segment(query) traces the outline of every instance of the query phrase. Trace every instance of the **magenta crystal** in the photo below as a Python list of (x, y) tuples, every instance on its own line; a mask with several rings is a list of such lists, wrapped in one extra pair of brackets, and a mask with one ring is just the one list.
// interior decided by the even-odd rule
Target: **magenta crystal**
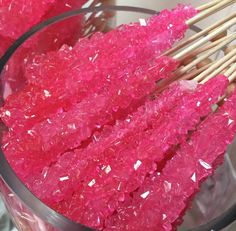
[[(144, 181), (147, 174), (152, 174), (157, 168), (156, 162), (160, 163), (166, 158), (165, 154), (168, 154), (168, 150), (179, 144), (186, 136), (190, 130), (194, 130), (201, 117), (211, 113), (211, 105), (215, 103), (225, 90), (228, 82), (225, 77), (220, 76), (213, 79), (206, 84), (198, 86), (196, 90), (196, 83), (184, 82), (177, 83), (157, 96), (156, 100), (147, 102), (134, 113), (124, 120), (118, 123), (99, 136), (94, 135), (94, 142), (84, 149), (66, 153), (61, 156), (56, 164), (50, 167), (45, 167), (41, 174), (27, 184), (30, 189), (40, 198), (45, 202), (52, 206), (62, 201), (62, 206), (59, 211), (76, 221), (81, 222), (94, 228), (100, 228), (106, 218), (113, 214), (119, 204), (129, 199), (129, 194), (133, 192), (141, 186)], [(64, 206), (70, 206), (74, 212), (70, 213)], [(73, 199), (75, 196), (78, 200), (79, 195), (83, 198), (78, 201)], [(94, 220), (101, 222), (93, 224)], [(47, 189), (47, 193), (42, 189), (43, 188)]]
[[(161, 57), (148, 73), (149, 66), (143, 70), (140, 68), (139, 73), (121, 81), (115, 85), (111, 84), (110, 89), (99, 94), (91, 95), (80, 102), (67, 111), (62, 111), (35, 125), (26, 131), (16, 134), (14, 130), (9, 132), (7, 139), (9, 144), (5, 150), (5, 154), (16, 163), (22, 158), (25, 158), (24, 164), (31, 170), (34, 166), (34, 170), (42, 168), (49, 165), (56, 160), (59, 155), (70, 149), (80, 146), (81, 142), (86, 140), (91, 136), (93, 132), (105, 125), (115, 121), (117, 111), (123, 109), (129, 110), (144, 101), (141, 99), (155, 89), (155, 81), (163, 77), (169, 76), (167, 74), (176, 68), (176, 62), (169, 58), (165, 57)], [(11, 114), (12, 110), (4, 111), (6, 117), (8, 116), (12, 121)], [(46, 96), (44, 91), (41, 93), (45, 95), (43, 99), (48, 98), (52, 100), (56, 100), (54, 97)], [(18, 174), (27, 174), (27, 170), (23, 172), (18, 172)], [(35, 99), (28, 96), (29, 101)], [(15, 115), (20, 112), (16, 110)], [(28, 160), (25, 156), (27, 152)], [(43, 109), (40, 113), (44, 113)], [(21, 124), (18, 121), (18, 126)], [(162, 71), (160, 72), (161, 67)]]
[[(29, 156), (37, 162), (37, 169), (56, 160), (58, 156), (68, 150), (79, 146), (81, 142), (89, 138), (94, 131), (106, 124), (114, 122), (120, 115), (121, 109), (126, 114), (142, 103), (144, 97), (155, 89), (155, 81), (168, 77), (178, 64), (168, 57), (159, 57), (160, 54), (177, 40), (182, 38), (187, 27), (183, 21), (196, 13), (194, 8), (180, 6), (174, 10), (162, 12), (160, 16), (154, 16), (147, 23), (146, 27), (136, 24), (120, 27), (116, 30), (106, 34), (97, 33), (90, 40), (83, 39), (72, 49), (66, 45), (58, 52), (52, 52), (47, 55), (38, 56), (32, 61), (32, 65), (27, 68), (30, 83), (24, 89), (9, 97), (2, 111), (1, 116), (6, 125), (10, 127), (10, 132), (8, 136), (9, 143), (6, 153), (14, 156), (15, 161), (27, 152)], [(40, 161), (37, 159), (43, 154), (48, 157)], [(179, 14), (179, 20), (173, 20)], [(28, 163), (23, 163), (30, 168)], [(168, 25), (172, 23), (172, 28)]]
[[(25, 83), (24, 71), (25, 62), (36, 54), (59, 49), (64, 44), (74, 45), (78, 37), (82, 35), (83, 24), (83, 16), (79, 16), (59, 22), (55, 25), (49, 26), (41, 32), (36, 34), (20, 46), (5, 67), (5, 69), (1, 76), (4, 81), (4, 98), (16, 91), (22, 88)], [(52, 17), (73, 9), (79, 9), (87, 0), (61, 0), (27, 1), (19, 0), (21, 1), (13, 1), (5, 0), (0, 2), (0, 9), (1, 13), (0, 22), (0, 37), (1, 41), (0, 54), (1, 57), (14, 41), (35, 25)]]
[[(117, 142), (105, 150), (103, 155), (99, 154), (91, 161), (87, 163), (88, 166), (85, 172), (80, 171), (80, 178), (83, 183), (83, 187), (75, 191), (73, 196), (80, 195), (84, 198), (80, 200), (79, 208), (85, 212), (80, 217), (79, 213), (73, 214), (72, 219), (78, 219), (83, 223), (89, 225), (93, 223), (91, 219), (100, 220), (102, 225), (105, 218), (114, 213), (119, 203), (124, 203), (124, 201), (129, 200), (129, 195), (141, 186), (147, 174), (151, 174), (157, 170), (158, 165), (165, 157), (169, 150), (180, 143), (182, 139), (186, 138), (188, 131), (194, 130), (196, 125), (199, 123), (201, 117), (211, 113), (211, 105), (215, 103), (225, 90), (228, 82), (225, 77), (219, 76), (201, 87), (194, 93), (181, 98), (179, 104), (176, 100), (176, 108), (172, 108), (169, 112), (164, 112), (159, 116), (157, 111), (148, 122), (148, 129), (144, 130), (140, 133), (136, 133), (131, 137), (126, 137), (123, 141)], [(92, 196), (96, 194), (96, 199)]]
[(197, 131), (193, 133), (190, 140), (184, 142), (171, 160), (167, 162), (164, 168), (161, 172), (156, 172), (148, 177), (138, 191), (133, 193), (132, 198), (117, 209), (117, 214), (111, 217), (107, 222), (107, 228), (104, 230), (143, 230), (144, 228), (150, 230), (163, 230), (175, 230), (195, 193), (199, 191), (201, 182), (211, 175), (216, 167), (223, 162), (223, 156), (228, 146), (233, 140), (236, 130), (236, 112), (235, 108), (236, 98), (236, 92), (232, 97), (226, 101), (223, 107), (217, 112), (211, 115), (200, 124)]
[[(43, 21), (51, 17), (70, 10), (73, 9), (80, 8), (87, 0), (59, 0), (61, 1), (55, 0), (46, 0), (38, 1), (28, 0), (27, 2), (24, 0), (10, 1), (12, 0), (2, 0), (0, 3), (1, 18), (0, 19), (0, 35), (6, 39), (10, 39), (14, 40), (20, 37), (24, 33), (30, 29), (30, 28), (38, 23)], [(44, 40), (47, 42), (49, 40)]]
[(48, 0), (36, 1), (30, 0), (26, 2), (25, 0), (19, 0), (15, 1), (9, 0), (2, 0), (0, 6), (1, 13), (0, 26), (0, 34), (5, 37), (8, 38), (16, 39), (25, 32), (33, 25), (34, 25), (39, 22), (44, 15), (46, 11), (48, 11), (52, 5), (57, 0)]
[[(225, 77), (220, 76), (201, 86), (191, 81), (184, 81), (173, 84), (162, 93), (155, 94), (157, 81), (171, 76), (178, 66), (178, 62), (169, 57), (162, 56), (162, 53), (183, 37), (188, 25), (184, 22), (198, 12), (192, 7), (180, 5), (172, 11), (165, 10), (158, 16), (154, 16), (144, 22), (121, 26), (106, 34), (96, 33), (90, 38), (80, 39), (74, 46), (64, 45), (58, 50), (25, 58), (19, 77), (28, 79), (26, 85), (8, 97), (1, 111), (1, 118), (10, 130), (3, 136), (3, 150), (10, 164), (20, 178), (37, 197), (57, 211), (71, 219), (97, 229), (103, 229), (105, 224), (110, 228), (110, 222), (119, 223), (113, 215), (117, 211), (121, 211), (126, 204), (133, 203), (130, 196), (136, 193), (155, 171), (163, 166), (177, 146), (187, 138), (188, 132), (194, 130), (202, 118), (210, 113), (211, 107), (223, 93), (228, 82)], [(50, 2), (40, 4), (51, 5), (43, 17), (49, 17), (65, 8), (67, 1)], [(34, 38), (42, 44), (50, 44), (51, 49), (56, 49), (60, 45), (49, 43), (56, 34), (56, 26), (46, 33), (46, 37), (38, 35)], [(69, 27), (61, 26), (67, 44), (75, 40), (77, 35), (71, 33), (76, 23)], [(24, 46), (27, 51), (33, 43), (31, 41)], [(77, 8), (77, 1), (70, 0), (73, 7)], [(40, 46), (39, 53), (49, 48)], [(24, 27), (16, 29), (14, 36)], [(16, 25), (12, 21), (12, 29)], [(19, 6), (15, 3), (14, 10)], [(19, 57), (24, 57), (24, 51)]]
[[(74, 48), (64, 46), (59, 52), (51, 52), (46, 55), (37, 56), (27, 65), (27, 69), (25, 74), (29, 81), (34, 85), (40, 86), (42, 90), (46, 90), (60, 100), (55, 104), (46, 98), (47, 106), (44, 110), (44, 117), (40, 116), (30, 111), (40, 111), (36, 108), (42, 103), (40, 95), (39, 103), (35, 96), (35, 91), (30, 92), (22, 90), (20, 93), (24, 99), (26, 94), (35, 99), (34, 103), (30, 100), (18, 101), (19, 94), (16, 98), (19, 107), (12, 108), (7, 102), (3, 110), (11, 112), (11, 118), (5, 117), (2, 113), (2, 118), (7, 126), (17, 131), (23, 129), (22, 125), (28, 129), (31, 125), (31, 120), (39, 122), (66, 106), (70, 107), (75, 102), (79, 102), (86, 96), (90, 94), (97, 94), (110, 88), (110, 84), (116, 85), (116, 81), (124, 81), (131, 76), (142, 74), (143, 67), (150, 68), (149, 72), (155, 67), (155, 63), (161, 53), (172, 46), (174, 42), (182, 38), (187, 28), (185, 20), (191, 17), (197, 13), (194, 8), (181, 5), (172, 11), (165, 10), (158, 16), (154, 16), (147, 21), (147, 26), (142, 26), (137, 23), (122, 26), (106, 34), (97, 33), (90, 39), (81, 39)], [(14, 111), (17, 111), (17, 119), (16, 121)], [(117, 94), (123, 89), (117, 89)], [(57, 106), (57, 110), (53, 109)], [(27, 112), (24, 111), (27, 107)], [(18, 117), (21, 113), (21, 118)], [(35, 114), (35, 117), (30, 117)], [(13, 105), (13, 98), (11, 102)]]
[[(145, 130), (148, 129), (150, 121), (154, 119), (159, 113), (170, 111), (178, 99), (180, 100), (181, 97), (188, 92), (194, 90), (196, 84), (192, 84), (186, 85), (177, 83), (168, 89), (158, 96), (158, 100), (146, 102), (144, 106), (139, 107), (137, 111), (129, 115), (125, 120), (121, 121), (117, 121), (114, 126), (106, 126), (102, 132), (103, 133), (98, 133), (98, 132), (93, 135), (93, 141), (87, 148), (76, 150), (73, 152), (63, 154), (59, 159), (60, 164), (55, 166), (57, 168), (63, 165), (62, 170), (53, 170), (54, 164), (50, 169), (46, 168), (47, 172), (47, 176), (44, 181), (42, 175), (42, 180), (47, 184), (49, 179), (53, 179), (54, 178), (50, 175), (56, 172), (62, 172), (64, 168), (67, 172), (68, 167), (64, 167), (64, 163), (65, 156), (70, 155), (71, 157), (68, 163), (72, 169), (79, 164), (79, 160), (83, 158), (83, 161), (92, 161), (92, 163), (94, 159), (102, 159), (105, 152), (110, 149), (114, 149), (114, 153), (118, 145), (121, 145), (125, 148), (135, 135), (141, 133)], [(42, 193), (39, 191), (35, 194), (40, 193), (40, 197), (49, 198), (57, 200), (56, 198), (51, 198), (50, 192), (46, 194)], [(70, 180), (75, 175), (71, 171)], [(34, 183), (30, 187), (38, 186)], [(65, 194), (69, 195), (69, 192), (65, 192)], [(74, 168), (81, 169), (78, 166)], [(54, 180), (54, 181), (59, 179), (58, 177)], [(67, 186), (72, 187), (72, 184)], [(58, 186), (54, 183), (55, 187)], [(51, 191), (55, 191), (53, 188)]]

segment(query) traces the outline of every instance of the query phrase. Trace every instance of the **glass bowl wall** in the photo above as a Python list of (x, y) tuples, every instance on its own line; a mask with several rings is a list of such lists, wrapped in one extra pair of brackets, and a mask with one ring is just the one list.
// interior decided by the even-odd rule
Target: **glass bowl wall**
[[(92, 230), (79, 224), (74, 223), (51, 209), (44, 204), (29, 191), (16, 176), (6, 160), (2, 151), (0, 154), (0, 185), (1, 195), (12, 219), (16, 226), (21, 231), (65, 231)], [(232, 196), (235, 191), (236, 183), (234, 176), (234, 166), (236, 166), (236, 162), (232, 161), (228, 155), (224, 166), (219, 169), (216, 175), (203, 185), (201, 192), (193, 204), (193, 208), (189, 211), (185, 217), (185, 221), (179, 230), (188, 230), (193, 228), (200, 231), (209, 230), (215, 227), (225, 221), (225, 216), (221, 217), (214, 223), (211, 222), (203, 227), (197, 228), (199, 225), (207, 223), (227, 209), (232, 205), (234, 201)], [(0, 60), (0, 67), (4, 75), (4, 70), (18, 52), (20, 52), (27, 38), (34, 38), (38, 33), (36, 32), (44, 33), (44, 29), (61, 22), (69, 19), (67, 18), (85, 18), (88, 23), (92, 16), (106, 16), (101, 19), (101, 17), (96, 20), (91, 20), (90, 25), (85, 28), (83, 36), (87, 36), (95, 31), (101, 31), (105, 32), (111, 29), (115, 26), (116, 12), (121, 11), (135, 19), (157, 13), (156, 11), (141, 8), (131, 7), (112, 6), (108, 7), (99, 6), (95, 8), (85, 9), (72, 11), (53, 18), (35, 27), (22, 36), (6, 53)], [(2, 81), (1, 93), (3, 100), (13, 91), (18, 89), (22, 86), (17, 86), (17, 88), (9, 90), (8, 83)], [(197, 32), (199, 28), (191, 28)], [(236, 149), (231, 148), (231, 154)], [(23, 81), (20, 85), (24, 85)], [(14, 72), (12, 77), (14, 79)]]

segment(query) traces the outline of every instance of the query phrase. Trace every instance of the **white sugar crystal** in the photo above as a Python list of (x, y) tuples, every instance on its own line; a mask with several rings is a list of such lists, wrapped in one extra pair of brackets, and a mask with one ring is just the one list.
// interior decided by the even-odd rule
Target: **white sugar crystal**
[(90, 182), (89, 182), (88, 186), (91, 187), (96, 183), (96, 180), (94, 179)]
[(139, 159), (134, 165), (134, 169), (137, 170), (141, 165), (142, 163)]
[(208, 170), (213, 168), (212, 167), (212, 166), (206, 162), (201, 159), (199, 159), (199, 164), (200, 162), (201, 166)]
[(148, 198), (146, 197), (151, 193), (148, 191), (146, 192), (141, 195), (140, 196), (144, 199)]
[(141, 26), (147, 26), (147, 23), (145, 19), (141, 18), (139, 20)]

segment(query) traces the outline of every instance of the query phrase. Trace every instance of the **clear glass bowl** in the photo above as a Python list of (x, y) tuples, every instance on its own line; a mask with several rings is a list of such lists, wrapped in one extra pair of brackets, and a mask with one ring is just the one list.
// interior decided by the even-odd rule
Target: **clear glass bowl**
[[(49, 208), (32, 194), (17, 177), (9, 165), (2, 152), (0, 152), (0, 185), (1, 195), (12, 219), (17, 228), (21, 231), (51, 231), (58, 230), (65, 231), (92, 230), (84, 226), (73, 222)], [(183, 225), (178, 230), (193, 230), (197, 231), (212, 230), (219, 230), (225, 227), (233, 221), (236, 216), (236, 210), (234, 206), (227, 210), (234, 202), (236, 182), (235, 180), (236, 174), (233, 167), (236, 166), (236, 161), (231, 159), (231, 155), (236, 149), (236, 147), (230, 147), (225, 163), (216, 173), (212, 178), (202, 185), (202, 189), (194, 201), (192, 208), (185, 216)], [(86, 36), (90, 33), (98, 30), (102, 31), (106, 31), (114, 27), (114, 21), (116, 13), (121, 11), (129, 16), (132, 14), (133, 18), (138, 18), (157, 13), (157, 11), (134, 7), (110, 6), (109, 7), (99, 6), (95, 8), (89, 8), (71, 11), (55, 17), (34, 27), (15, 42), (0, 60), (0, 70), (6, 68), (8, 64), (21, 49), (23, 49), (23, 45), (28, 38), (31, 38), (38, 34), (38, 32), (43, 33), (44, 29), (73, 17), (83, 17), (87, 19), (91, 19), (91, 15), (96, 16), (106, 15), (105, 19), (92, 20), (94, 24), (90, 24), (87, 31), (83, 34)], [(9, 89), (8, 83), (2, 81), (1, 93), (4, 100), (8, 94), (17, 89)], [(194, 27), (193, 30), (198, 31), (198, 27)], [(12, 77), (14, 79), (14, 72)], [(205, 224), (202, 226), (198, 225)]]

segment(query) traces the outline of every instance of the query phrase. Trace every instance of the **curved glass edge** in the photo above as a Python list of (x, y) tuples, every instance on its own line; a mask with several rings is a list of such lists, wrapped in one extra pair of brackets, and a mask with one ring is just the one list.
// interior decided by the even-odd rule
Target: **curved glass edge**
[(17, 196), (20, 200), (38, 216), (42, 219), (46, 221), (50, 224), (51, 224), (59, 230), (65, 230), (69, 228), (72, 231), (76, 231), (80, 230), (82, 231), (86, 231), (93, 230), (77, 223), (75, 223), (65, 217), (54, 211), (54, 210), (47, 206), (30, 192), (25, 185), (21, 182), (12, 169), (6, 159), (2, 151), (0, 153), (0, 161), (1, 165), (0, 172), (2, 178), (4, 182)]
[(219, 216), (213, 219), (206, 224), (200, 225), (199, 227), (188, 230), (189, 231), (209, 231), (214, 230), (216, 231), (221, 230), (224, 228), (225, 228), (231, 224), (236, 220), (236, 204), (234, 204), (234, 205), (224, 212)]
[(14, 42), (0, 59), (0, 74), (8, 61), (14, 53), (25, 41), (38, 32), (48, 26), (61, 21), (81, 14), (94, 13), (102, 11), (118, 11), (133, 12), (147, 14), (151, 15), (158, 14), (159, 12), (149, 9), (137, 7), (127, 6), (114, 6), (110, 5), (112, 6), (101, 6), (85, 8), (69, 11), (56, 16), (49, 19), (33, 27)]
[[(3, 180), (6, 184), (21, 200), (29, 208), (39, 217), (55, 227), (59, 230), (64, 230), (68, 229), (71, 231), (88, 231), (93, 230), (80, 224), (74, 222), (54, 211), (54, 210), (47, 206), (30, 192), (24, 184), (19, 179), (11, 168), (2, 151), (0, 148), (0, 164), (1, 162), (0, 174)], [(70, 11), (51, 18), (35, 26), (24, 34), (11, 45), (4, 55), (0, 58), (0, 74), (11, 57), (15, 52), (25, 41), (38, 32), (48, 26), (61, 21), (65, 19), (73, 17), (82, 14), (104, 11), (116, 11), (137, 12), (151, 15), (160, 13), (154, 10), (144, 8), (128, 6), (97, 6), (99, 7), (86, 8)], [(189, 230), (192, 231), (199, 231), (208, 230), (215, 229), (216, 225), (223, 224), (226, 226), (234, 221), (228, 217), (236, 217), (236, 205), (230, 208), (226, 213), (219, 217), (214, 219), (208, 223), (197, 228)], [(198, 27), (194, 25), (190, 28), (196, 32), (198, 32), (202, 30)]]
[[(93, 230), (80, 224), (76, 223), (61, 215), (46, 205), (31, 193), (24, 184), (20, 180), (10, 166), (3, 153), (1, 148), (0, 150), (0, 164), (1, 162), (0, 174), (3, 180), (10, 189), (17, 195), (19, 199), (39, 217), (55, 227), (59, 230), (64, 230), (68, 229), (71, 231), (86, 231)], [(121, 11), (141, 13), (152, 15), (158, 13), (157, 11), (144, 8), (127, 6), (100, 6), (96, 7), (92, 7), (69, 11), (67, 12), (51, 18), (35, 26), (24, 34), (11, 45), (4, 55), (0, 58), (0, 75), (3, 70), (6, 64), (15, 52), (25, 41), (38, 32), (48, 26), (61, 21), (65, 19), (80, 15), (81, 14), (91, 13), (103, 11)]]
[[(1, 177), (0, 178), (0, 195), (2, 198), (5, 204), (7, 210), (15, 226), (18, 230), (37, 231), (58, 231), (57, 229), (50, 224), (43, 220), (39, 217), (29, 208), (21, 201), (15, 193), (11, 191), (10, 187), (3, 181)], [(5, 231), (9, 231), (11, 229), (10, 228), (6, 229)], [(0, 230), (2, 230), (1, 227)]]

